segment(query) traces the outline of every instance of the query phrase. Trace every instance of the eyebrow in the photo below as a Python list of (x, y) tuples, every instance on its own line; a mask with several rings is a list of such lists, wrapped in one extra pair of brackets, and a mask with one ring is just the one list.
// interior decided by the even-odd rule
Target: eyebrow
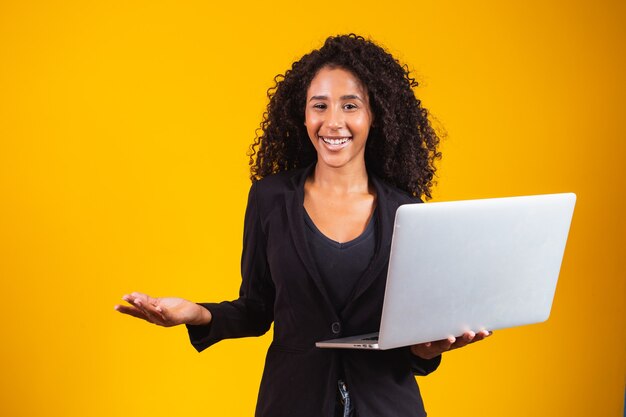
[[(351, 94), (349, 95), (344, 95), (339, 98), (342, 100), (353, 100), (355, 99), (363, 102), (363, 99), (357, 95)], [(318, 95), (316, 96), (312, 96), (310, 100), (308, 101), (317, 100), (327, 100), (329, 96), (322, 95)]]

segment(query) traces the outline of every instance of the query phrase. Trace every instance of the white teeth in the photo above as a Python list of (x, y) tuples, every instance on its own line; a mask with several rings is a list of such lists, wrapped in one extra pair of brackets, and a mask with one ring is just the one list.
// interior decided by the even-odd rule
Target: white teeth
[(350, 139), (349, 137), (337, 138), (331, 138), (321, 137), (320, 135), (320, 137), (325, 143), (333, 145), (340, 145), (345, 143)]

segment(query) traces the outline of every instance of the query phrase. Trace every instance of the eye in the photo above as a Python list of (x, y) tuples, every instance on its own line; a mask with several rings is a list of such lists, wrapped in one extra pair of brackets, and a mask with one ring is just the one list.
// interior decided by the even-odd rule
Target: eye
[(313, 105), (313, 108), (322, 110), (327, 108), (325, 107), (327, 107), (325, 103), (317, 103)]
[(344, 109), (349, 110), (354, 110), (358, 108), (355, 104), (351, 103), (348, 103), (344, 105)]

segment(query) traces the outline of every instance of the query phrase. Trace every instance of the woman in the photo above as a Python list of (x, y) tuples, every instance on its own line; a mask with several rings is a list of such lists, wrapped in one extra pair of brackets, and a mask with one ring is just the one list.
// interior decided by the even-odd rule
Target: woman
[(411, 89), (417, 85), (407, 70), (378, 45), (353, 34), (328, 38), (323, 47), (300, 58), (269, 92), (270, 102), (252, 151), (252, 182), (244, 224), (241, 297), (231, 302), (198, 304), (178, 298), (153, 298), (138, 292), (122, 297), (130, 306), (115, 306), (118, 311), (164, 326), (187, 325), (192, 344), (199, 352), (222, 339), (264, 334), (274, 321), (274, 339), (268, 351), (256, 409), (257, 416), (425, 416), (424, 409), (414, 374), (424, 375), (438, 368), (442, 352), (488, 337), (486, 332), (386, 351), (316, 349), (315, 341), (376, 331), (380, 322), (393, 219), (398, 205), (420, 202), (421, 195), (429, 199), (439, 139), (429, 123), (426, 111)]

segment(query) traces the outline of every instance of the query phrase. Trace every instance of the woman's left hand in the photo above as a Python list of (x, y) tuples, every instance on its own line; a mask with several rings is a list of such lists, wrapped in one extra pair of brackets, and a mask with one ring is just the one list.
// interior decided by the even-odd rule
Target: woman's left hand
[(410, 348), (412, 354), (425, 359), (431, 359), (447, 351), (463, 347), (467, 345), (484, 339), (494, 333), (484, 330), (477, 333), (470, 331), (466, 332), (461, 336), (457, 338), (452, 336), (446, 339), (413, 345)]

